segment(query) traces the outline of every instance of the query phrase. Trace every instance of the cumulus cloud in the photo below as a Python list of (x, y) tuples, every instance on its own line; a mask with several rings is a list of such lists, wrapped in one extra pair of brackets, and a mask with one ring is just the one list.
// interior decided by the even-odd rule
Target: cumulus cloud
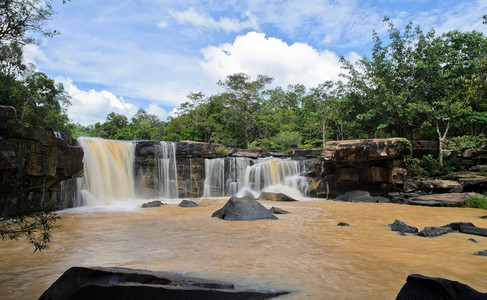
[(308, 87), (313, 87), (327, 80), (338, 79), (338, 74), (341, 72), (339, 58), (334, 52), (327, 50), (319, 51), (304, 43), (294, 43), (290, 45), (279, 39), (271, 37), (267, 38), (264, 33), (250, 32), (236, 38), (232, 44), (228, 43), (217, 46), (212, 46), (202, 49), (204, 60), (200, 62), (202, 69), (210, 76), (217, 80), (238, 72), (243, 72), (253, 77), (260, 74), (274, 77), (274, 84), (285, 87), (289, 84), (301, 83)]
[(147, 113), (155, 115), (162, 121), (164, 121), (167, 119), (168, 115), (165, 109), (164, 109), (160, 107), (156, 104), (149, 104), (146, 110), (147, 112)]
[(113, 93), (103, 90), (99, 92), (93, 89), (87, 91), (81, 90), (73, 84), (71, 79), (62, 77), (58, 77), (55, 81), (62, 83), (66, 91), (71, 97), (71, 105), (68, 109), (68, 117), (75, 123), (79, 123), (83, 125), (95, 124), (97, 122), (103, 123), (110, 112), (114, 112), (126, 115), (130, 119), (138, 110), (136, 105), (126, 102), (123, 98), (115, 96)]
[(187, 24), (203, 28), (216, 29), (222, 29), (226, 31), (233, 32), (238, 32), (244, 29), (253, 29), (258, 30), (258, 23), (256, 17), (249, 11), (244, 12), (241, 16), (246, 18), (246, 20), (241, 21), (237, 19), (233, 18), (224, 17), (219, 19), (218, 21), (204, 13), (198, 13), (192, 6), (186, 10), (178, 12), (176, 11), (171, 11), (170, 14), (179, 24)]

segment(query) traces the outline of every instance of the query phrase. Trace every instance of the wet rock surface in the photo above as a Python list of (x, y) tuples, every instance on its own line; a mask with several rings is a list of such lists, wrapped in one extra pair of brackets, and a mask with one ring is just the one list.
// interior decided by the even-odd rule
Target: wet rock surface
[(96, 267), (92, 268), (80, 267), (71, 267), (60, 277), (41, 295), (40, 300), (81, 299), (90, 299), (95, 300), (100, 299), (268, 299), (289, 293), (290, 292), (260, 291), (245, 289), (236, 289), (233, 284), (214, 280), (210, 280), (167, 272), (122, 268), (114, 268)]
[(276, 216), (251, 196), (247, 196), (240, 198), (233, 196), (227, 202), (222, 208), (216, 211), (212, 215), (212, 217), (216, 217), (228, 221), (251, 221), (263, 219), (278, 219)]
[(184, 208), (192, 207), (196, 207), (200, 206), (195, 202), (190, 200), (183, 200), (179, 203), (178, 207), (186, 207)]
[(458, 299), (483, 300), (487, 299), (487, 293), (481, 293), (466, 285), (459, 282), (441, 278), (435, 278), (417, 274), (412, 274), (407, 277), (406, 282), (400, 291), (395, 300), (409, 300), (414, 299), (418, 300), (441, 299)]
[(140, 206), (143, 208), (147, 208), (158, 207), (166, 205), (166, 204), (158, 200), (154, 200), (156, 201), (152, 201), (145, 203), (144, 203)]
[(371, 196), (369, 192), (368, 191), (354, 190), (356, 191), (351, 191), (341, 195), (332, 200), (335, 200), (349, 202), (358, 202), (377, 203), (387, 203), (391, 201), (387, 198), (379, 196)]
[(272, 207), (268, 210), (274, 214), (289, 214), (290, 212), (280, 208), (276, 207)]
[(392, 231), (397, 231), (405, 233), (416, 233), (418, 232), (418, 228), (413, 226), (408, 225), (402, 221), (398, 219), (396, 219), (393, 223), (388, 226), (390, 226)]
[(282, 193), (263, 192), (259, 195), (258, 199), (260, 200), (277, 201), (289, 202), (293, 201), (297, 201), (297, 200), (283, 193)]

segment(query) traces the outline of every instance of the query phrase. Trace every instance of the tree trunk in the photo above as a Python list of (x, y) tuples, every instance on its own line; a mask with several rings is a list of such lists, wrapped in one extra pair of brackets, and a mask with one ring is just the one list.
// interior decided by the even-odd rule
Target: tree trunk
[(449, 130), (450, 125), (450, 121), (448, 121), (444, 132), (442, 135), (441, 131), (438, 120), (437, 122), (436, 120), (436, 128), (439, 139), (439, 164), (442, 169), (444, 165), (443, 160), (444, 152), (443, 152), (447, 134)]

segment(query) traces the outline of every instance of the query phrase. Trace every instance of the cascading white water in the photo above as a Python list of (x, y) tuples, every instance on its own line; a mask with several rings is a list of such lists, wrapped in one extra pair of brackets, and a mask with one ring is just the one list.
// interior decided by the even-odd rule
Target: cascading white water
[(176, 149), (176, 143), (172, 142), (160, 142), (159, 147), (157, 147), (155, 155), (157, 160), (158, 174), (157, 172), (159, 187), (159, 196), (165, 198), (174, 199), (178, 198), (178, 179), (177, 172)]
[(298, 161), (270, 158), (253, 161), (248, 158), (217, 158), (217, 159), (205, 159), (205, 172), (204, 193), (203, 197), (219, 197), (236, 195), (242, 193), (246, 190), (256, 194), (260, 193), (261, 191), (284, 192), (293, 197), (302, 197), (307, 188), (307, 182), (301, 174)]
[(83, 186), (80, 193), (86, 206), (93, 206), (108, 205), (115, 201), (125, 201), (135, 198), (133, 171), (135, 144), (131, 142), (108, 140), (97, 138), (78, 138), (78, 142), (82, 147), (84, 151), (84, 175)]

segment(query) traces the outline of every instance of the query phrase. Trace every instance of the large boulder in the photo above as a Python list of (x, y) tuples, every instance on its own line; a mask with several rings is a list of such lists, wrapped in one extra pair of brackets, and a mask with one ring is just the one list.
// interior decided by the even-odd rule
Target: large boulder
[(240, 198), (232, 196), (222, 208), (216, 211), (212, 215), (212, 217), (217, 217), (224, 220), (229, 221), (252, 221), (262, 219), (278, 219), (276, 216), (251, 196), (247, 196)]
[(450, 180), (428, 179), (427, 180), (423, 180), (421, 183), (421, 187), (423, 191), (429, 192), (442, 193), (458, 193), (462, 192), (463, 188), (461, 184), (459, 182)]
[(179, 203), (178, 207), (186, 207), (184, 208), (192, 207), (196, 207), (200, 206), (195, 202), (190, 200), (183, 200)]
[(325, 147), (322, 153), (322, 157), (326, 160), (331, 160), (339, 162), (352, 162), (378, 160), (390, 160), (402, 158), (406, 146), (401, 139), (395, 138), (391, 138), (387, 139), (377, 139), (355, 140), (332, 141), (326, 142)]
[(442, 299), (458, 299), (481, 300), (487, 299), (487, 293), (481, 293), (466, 285), (459, 282), (446, 279), (429, 277), (418, 274), (412, 274), (407, 277), (406, 282), (400, 291), (395, 300), (409, 300), (413, 299), (417, 300)]
[(60, 277), (41, 295), (40, 300), (83, 299), (89, 299), (93, 300), (102, 299), (225, 299), (267, 299), (289, 293), (272, 291), (236, 289), (233, 284), (219, 281), (211, 280), (165, 272), (122, 268), (114, 268), (96, 267), (92, 268), (78, 267), (71, 267)]
[(433, 206), (458, 206), (473, 195), (475, 193), (439, 193), (435, 194), (421, 195), (409, 198), (406, 203), (414, 205)]

